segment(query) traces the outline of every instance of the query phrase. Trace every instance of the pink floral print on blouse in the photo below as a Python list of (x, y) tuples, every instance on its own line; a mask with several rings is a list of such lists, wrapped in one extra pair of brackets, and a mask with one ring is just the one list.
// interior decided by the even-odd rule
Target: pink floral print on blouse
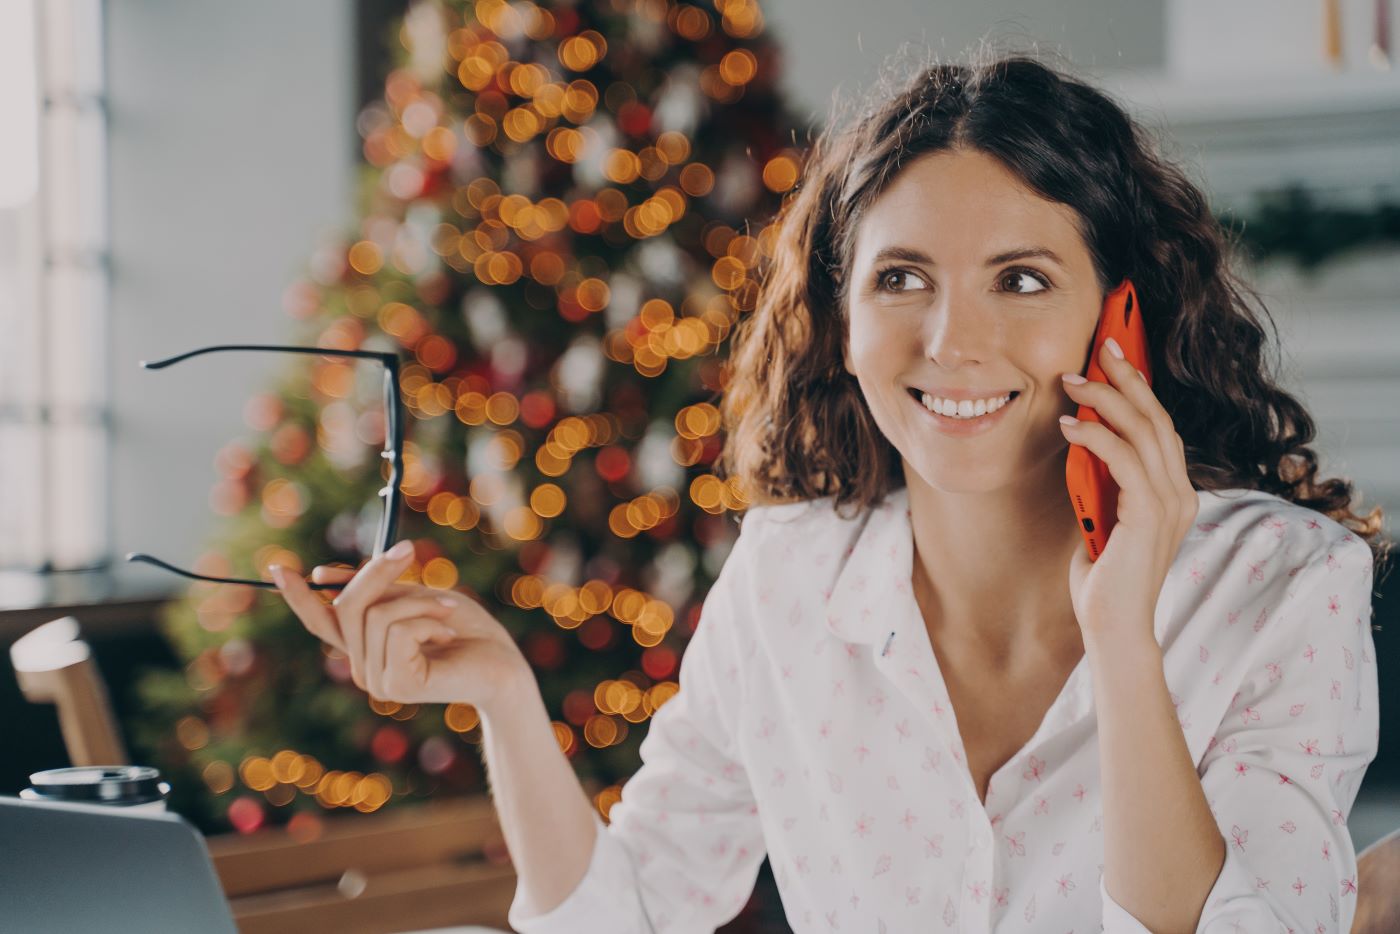
[[(955, 716), (911, 588), (912, 544), (906, 489), (852, 518), (837, 515), (830, 500), (750, 508), (682, 659), (679, 692), (656, 713), (640, 749), (642, 764), (599, 829), (587, 875), (563, 903), (543, 915), (525, 916), (517, 891), (508, 922), (522, 934), (700, 934), (726, 923), (746, 904), (765, 853), (770, 857), (789, 923), (797, 934), (929, 932), (1147, 932), (1103, 887), (1103, 832), (1095, 710), (1087, 661), (1080, 660), (1028, 743), (991, 777), (985, 807), (974, 790)], [(1370, 619), (1373, 562), (1367, 543), (1325, 516), (1265, 492), (1199, 492), (1201, 510), (1165, 582), (1153, 623), (1177, 715), (1228, 852), (1204, 909), (1200, 932), (1346, 932), (1355, 913), (1358, 867), (1346, 820), (1379, 738), (1378, 686)]]

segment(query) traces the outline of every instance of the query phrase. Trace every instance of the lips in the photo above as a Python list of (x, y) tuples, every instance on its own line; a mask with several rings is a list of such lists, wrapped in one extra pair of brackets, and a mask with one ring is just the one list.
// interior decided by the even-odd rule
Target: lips
[(909, 394), (913, 403), (936, 430), (944, 435), (952, 437), (971, 437), (989, 432), (1007, 418), (1008, 411), (1012, 409), (1020, 394), (1014, 390), (1011, 394), (1012, 398), (994, 412), (971, 418), (960, 418), (943, 415), (926, 407), (921, 400), (913, 398), (916, 391), (911, 388)]

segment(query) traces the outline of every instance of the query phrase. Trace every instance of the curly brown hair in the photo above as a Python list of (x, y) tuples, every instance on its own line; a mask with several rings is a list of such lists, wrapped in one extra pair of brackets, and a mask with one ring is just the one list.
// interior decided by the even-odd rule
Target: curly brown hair
[(1209, 210), (1205, 196), (1110, 96), (1031, 53), (981, 54), (967, 62), (926, 64), (903, 88), (883, 95), (844, 130), (824, 130), (809, 151), (799, 181), (778, 212), (770, 253), (762, 259), (755, 309), (740, 321), (733, 336), (720, 406), (726, 437), (715, 471), (753, 505), (833, 497), (835, 505), (871, 506), (905, 483), (899, 454), (877, 426), (855, 378), (843, 368), (848, 283), (856, 231), (863, 215), (905, 165), (923, 154), (970, 148), (994, 157), (1041, 197), (1073, 207), (1102, 291), (1129, 276), (1140, 295), (1153, 297), (1144, 314), (1156, 393), (1182, 437), (1192, 485), (1201, 490), (1256, 489), (1277, 495), (1335, 519), (1368, 541), (1378, 573), (1393, 543), (1383, 537), (1381, 507), (1362, 517), (1352, 511), (1353, 485), (1346, 479), (1318, 480), (1314, 421), (1299, 400), (1280, 387), (1266, 363), (1265, 320), (1278, 331), (1258, 294), (1229, 268), (1240, 244)]

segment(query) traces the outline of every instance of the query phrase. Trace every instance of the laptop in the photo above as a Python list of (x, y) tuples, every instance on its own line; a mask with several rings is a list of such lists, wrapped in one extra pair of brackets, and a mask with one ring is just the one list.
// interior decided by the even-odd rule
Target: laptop
[(88, 931), (115, 934), (205, 934), (238, 934), (201, 833), (176, 813), (132, 813), (113, 806), (23, 800), (0, 795), (0, 930), (40, 934), (83, 934)]

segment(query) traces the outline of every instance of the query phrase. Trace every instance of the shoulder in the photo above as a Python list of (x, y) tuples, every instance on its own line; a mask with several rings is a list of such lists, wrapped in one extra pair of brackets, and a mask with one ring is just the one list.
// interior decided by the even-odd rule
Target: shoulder
[(1199, 515), (1181, 547), (1163, 589), (1154, 629), (1165, 652), (1166, 671), (1174, 700), (1190, 698), (1197, 731), (1188, 737), (1196, 751), (1207, 748), (1208, 733), (1244, 697), (1246, 706), (1279, 681), (1290, 690), (1337, 690), (1338, 671), (1363, 674), (1358, 658), (1367, 664), (1375, 657), (1370, 633), (1372, 554), (1365, 540), (1321, 513), (1269, 493), (1250, 489), (1200, 493)]
[(739, 534), (726, 558), (717, 587), (723, 584), (740, 606), (746, 602), (754, 612), (767, 616), (777, 607), (788, 613), (801, 606), (803, 615), (818, 612), (815, 596), (829, 594), (873, 516), (888, 517), (890, 509), (903, 509), (901, 494), (888, 495), (877, 508), (856, 505), (836, 506), (834, 495), (794, 502), (750, 506), (739, 518)]
[(844, 547), (858, 535), (869, 510), (851, 506), (836, 508), (834, 495), (807, 500), (751, 506), (741, 515), (739, 541), (752, 558), (757, 558), (759, 549), (772, 557), (775, 548), (779, 557), (789, 560), (831, 550), (839, 545)]
[(1340, 523), (1316, 511), (1265, 491), (1242, 490), (1199, 491), (1200, 505), (1196, 521), (1184, 541), (1167, 579), (1172, 609), (1161, 636), (1170, 640), (1185, 634), (1223, 648), (1222, 639), (1239, 638), (1250, 644), (1262, 630), (1269, 640), (1325, 624), (1318, 617), (1331, 617), (1341, 612), (1369, 617), (1372, 553), (1367, 543)]
[(1292, 580), (1308, 567), (1343, 561), (1349, 566), (1371, 565), (1371, 550), (1365, 541), (1339, 522), (1319, 512), (1269, 492), (1245, 489), (1197, 492), (1201, 504), (1193, 527), (1183, 542), (1182, 554), (1199, 564), (1207, 563), (1221, 571), (1248, 568), (1256, 583), (1269, 576)]

